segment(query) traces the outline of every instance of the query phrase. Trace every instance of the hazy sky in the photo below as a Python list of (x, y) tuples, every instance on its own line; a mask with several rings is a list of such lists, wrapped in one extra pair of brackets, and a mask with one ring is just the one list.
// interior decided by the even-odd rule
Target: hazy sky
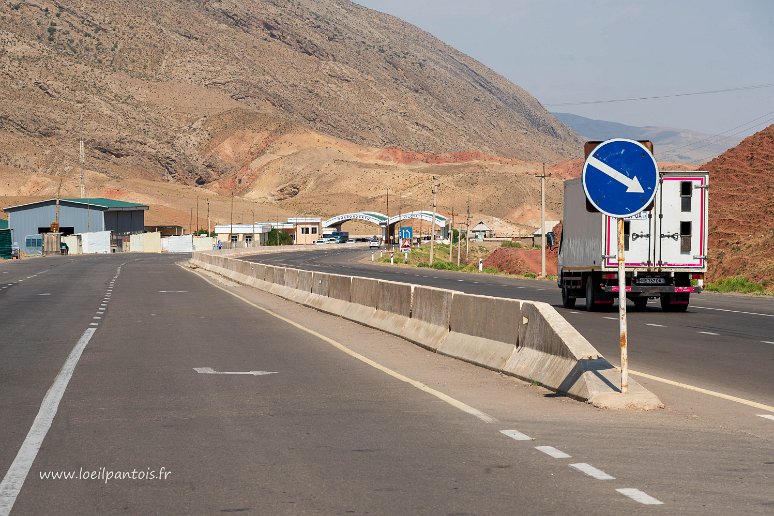
[[(639, 126), (662, 126), (696, 130), (714, 135), (751, 122), (733, 133), (745, 136), (774, 123), (774, 0), (656, 0), (642, 1), (606, 0), (354, 0), (359, 4), (396, 16), (414, 24), (493, 69), (534, 95), (549, 110)], [(659, 96), (759, 86), (771, 87), (644, 101), (562, 106), (558, 103)]]

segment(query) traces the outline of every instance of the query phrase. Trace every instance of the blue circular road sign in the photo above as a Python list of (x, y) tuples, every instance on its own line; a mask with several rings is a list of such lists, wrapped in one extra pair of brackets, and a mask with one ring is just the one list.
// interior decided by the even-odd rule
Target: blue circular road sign
[(601, 212), (613, 217), (628, 217), (638, 213), (651, 204), (655, 195), (658, 181), (658, 166), (653, 156), (647, 148), (637, 141), (626, 139), (611, 139), (600, 144), (590, 153), (584, 164), (582, 176), (582, 180), (587, 199)]

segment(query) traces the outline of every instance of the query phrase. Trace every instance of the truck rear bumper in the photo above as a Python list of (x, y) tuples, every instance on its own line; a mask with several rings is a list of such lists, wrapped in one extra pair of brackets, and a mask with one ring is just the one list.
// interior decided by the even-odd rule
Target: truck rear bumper
[[(627, 293), (630, 293), (638, 297), (649, 296), (655, 297), (667, 293), (699, 293), (703, 290), (702, 287), (686, 287), (664, 286), (646, 286), (636, 285), (634, 286), (626, 286), (625, 288)], [(614, 293), (619, 293), (619, 286), (606, 286), (601, 289), (605, 292)]]

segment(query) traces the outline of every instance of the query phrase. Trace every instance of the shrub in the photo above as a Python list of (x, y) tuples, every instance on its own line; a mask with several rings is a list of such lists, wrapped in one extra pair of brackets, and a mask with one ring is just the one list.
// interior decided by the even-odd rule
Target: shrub
[(761, 294), (765, 292), (764, 286), (759, 283), (754, 282), (743, 276), (733, 276), (735, 277), (722, 278), (715, 282), (709, 283), (706, 286), (706, 290), (717, 292), (733, 292), (753, 294)]

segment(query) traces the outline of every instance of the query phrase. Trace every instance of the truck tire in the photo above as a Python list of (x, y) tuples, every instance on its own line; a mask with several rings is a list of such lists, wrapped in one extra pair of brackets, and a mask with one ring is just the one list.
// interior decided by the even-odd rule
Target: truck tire
[(689, 294), (662, 294), (660, 299), (662, 310), (666, 312), (684, 312), (687, 310), (689, 302)]
[(576, 298), (570, 295), (568, 287), (566, 285), (562, 287), (561, 291), (562, 297), (562, 306), (565, 308), (574, 308), (576, 303)]
[(585, 299), (586, 305), (586, 310), (590, 312), (597, 311), (600, 309), (595, 303), (598, 297), (598, 293), (594, 287), (594, 280), (593, 275), (589, 275), (586, 281), (586, 295)]
[(647, 297), (633, 297), (632, 300), (634, 304), (637, 311), (641, 311), (645, 309), (647, 305), (648, 299)]

